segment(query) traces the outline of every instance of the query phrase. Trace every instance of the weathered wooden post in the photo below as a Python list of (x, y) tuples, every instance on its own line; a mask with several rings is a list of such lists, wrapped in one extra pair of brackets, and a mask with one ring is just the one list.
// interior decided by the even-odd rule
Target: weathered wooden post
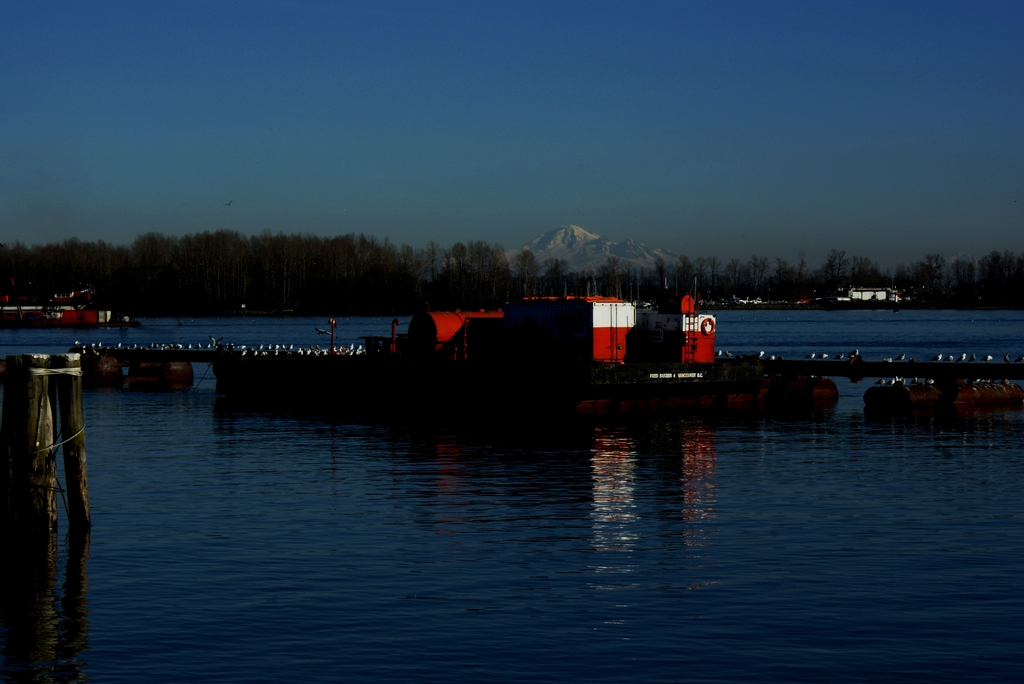
[(54, 441), (55, 393), (51, 393), (49, 378), (50, 356), (44, 355), (24, 354), (21, 359), (24, 382), (15, 388), (5, 387), (5, 419), (7, 401), (14, 401), (24, 405), (24, 411), (17, 410), (23, 420), (12, 426), (10, 434), (10, 501), (8, 525), (19, 533), (35, 529), (55, 529), (57, 525), (56, 480), (55, 459), (51, 451)]
[(62, 374), (52, 377), (56, 382), (63, 452), (69, 526), (72, 530), (89, 528), (91, 523), (88, 494), (85, 439), (85, 424), (82, 403), (82, 379), (80, 354), (70, 353), (53, 357), (50, 368), (62, 370)]
[(0, 529), (5, 528), (9, 520), (10, 510), (10, 496), (12, 480), (12, 447), (16, 434), (23, 428), (25, 403), (23, 399), (25, 392), (24, 383), (25, 379), (21, 356), (7, 356), (8, 373), (5, 384), (5, 398), (2, 415), (2, 430), (0, 430)]

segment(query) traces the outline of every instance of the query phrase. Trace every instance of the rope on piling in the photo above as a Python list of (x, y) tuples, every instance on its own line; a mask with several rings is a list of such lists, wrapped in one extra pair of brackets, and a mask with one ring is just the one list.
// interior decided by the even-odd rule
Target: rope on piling
[[(59, 492), (63, 503), (66, 517), (69, 513), (67, 502), (65, 495), (65, 490), (62, 486), (56, 474), (56, 469), (54, 469), (54, 479), (56, 486), (45, 485), (32, 483), (29, 485), (39, 489), (44, 489), (53, 490)], [(38, 450), (36, 453), (43, 451), (49, 451), (48, 460), (52, 459), (55, 460), (57, 449), (62, 445), (72, 440), (84, 431), (84, 425), (81, 430), (70, 438), (59, 442), (43, 449)], [(56, 437), (60, 438), (60, 432)]]
[(42, 376), (51, 375), (61, 375), (82, 376), (82, 368), (59, 368), (55, 369), (51, 368), (37, 368), (29, 367), (24, 369), (28, 372), (28, 375), (38, 375)]
[(80, 435), (85, 431), (84, 425), (80, 430), (73, 435), (67, 439), (37, 450), (33, 453), (40, 453), (46, 451), (51, 451), (55, 453), (58, 448), (64, 444), (71, 441), (76, 438)]

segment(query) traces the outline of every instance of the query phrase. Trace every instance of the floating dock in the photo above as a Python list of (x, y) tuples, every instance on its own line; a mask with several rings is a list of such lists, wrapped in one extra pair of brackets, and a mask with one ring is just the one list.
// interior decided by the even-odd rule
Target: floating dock
[(1024, 391), (1012, 381), (1024, 380), (1024, 363), (935, 361), (870, 361), (857, 354), (845, 360), (764, 358), (764, 354), (727, 358), (715, 355), (716, 316), (700, 311), (696, 301), (687, 295), (664, 311), (637, 310), (632, 304), (608, 297), (533, 298), (509, 304), (504, 311), (422, 312), (410, 320), (407, 333), (398, 334), (398, 320), (392, 321), (390, 336), (365, 337), (360, 348), (335, 349), (333, 318), (329, 348), (296, 349), (282, 345), (247, 346), (217, 343), (201, 348), (151, 344), (146, 348), (84, 347), (70, 350), (82, 354), (83, 379), (87, 386), (128, 384), (137, 388), (191, 388), (194, 378), (192, 363), (211, 363), (219, 392), (237, 399), (339, 406), (361, 409), (466, 414), (514, 412), (629, 412), (669, 408), (762, 409), (778, 406), (808, 406), (833, 404), (839, 396), (833, 377), (857, 382), (877, 378), (890, 379), (870, 388), (864, 396), (867, 408), (888, 410), (1024, 403)]

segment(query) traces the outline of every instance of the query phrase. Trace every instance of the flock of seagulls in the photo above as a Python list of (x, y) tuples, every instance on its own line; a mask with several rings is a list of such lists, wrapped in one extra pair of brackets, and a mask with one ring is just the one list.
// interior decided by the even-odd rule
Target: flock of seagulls
[[(891, 379), (880, 379), (874, 384), (880, 386), (893, 386), (916, 385), (921, 386), (934, 385), (936, 380), (929, 378), (920, 378), (916, 377), (908, 382), (905, 377), (897, 376)], [(968, 384), (997, 384), (1008, 385), (1012, 383), (1007, 379), (998, 380), (984, 379), (976, 379), (974, 380), (967, 380)]]
[(137, 344), (125, 345), (121, 343), (111, 346), (106, 345), (102, 342), (97, 342), (84, 345), (78, 340), (74, 341), (73, 347), (79, 349), (86, 351), (113, 350), (137, 350), (141, 349), (154, 350), (192, 350), (215, 349), (222, 346), (219, 339), (207, 344), (199, 343), (195, 344), (167, 343), (160, 343), (154, 342), (147, 345), (141, 345)]
[[(955, 355), (940, 353), (931, 358), (932, 362), (968, 363), (977, 362), (989, 363), (996, 358), (989, 354), (980, 357), (977, 353)], [(881, 378), (874, 383), (879, 386), (934, 385), (935, 379), (915, 377), (908, 381), (905, 377), (897, 375), (891, 379)], [(859, 349), (854, 349), (848, 353), (842, 351), (836, 354), (812, 352), (803, 357), (807, 360), (847, 360), (862, 359)], [(736, 358), (729, 350), (718, 350), (716, 357), (748, 359), (784, 360), (783, 356), (767, 355), (763, 350), (757, 353), (741, 354)], [(919, 363), (917, 358), (908, 358), (906, 353), (901, 353), (897, 356), (880, 359), (885, 363), (907, 362), (909, 364)], [(1008, 385), (1012, 383), (1007, 379), (998, 380), (986, 379), (967, 379), (968, 384), (997, 384)], [(1024, 355), (1018, 356), (1013, 360), (1008, 352), (1002, 357), (1005, 364), (1024, 363)]]
[[(979, 359), (974, 352), (968, 358), (966, 353), (962, 353), (958, 358), (951, 355), (944, 355), (940, 353), (930, 359), (934, 362), (973, 362), (977, 360), (988, 362), (995, 358), (991, 355), (985, 355)], [(1018, 356), (1012, 363), (1019, 363), (1024, 362), (1024, 356)], [(1004, 355), (1003, 360), (1006, 363), (1011, 363), (1011, 359), (1008, 353)]]
[(755, 354), (742, 354), (738, 357), (735, 357), (729, 350), (718, 350), (716, 353), (716, 357), (721, 358), (730, 358), (768, 360), (774, 361), (777, 360), (786, 360), (783, 356), (770, 355), (766, 356), (766, 351), (760, 351)]
[[(986, 355), (979, 358), (975, 352), (969, 356), (964, 352), (958, 357), (941, 353), (931, 358), (931, 362), (972, 362), (976, 361), (989, 362), (994, 360), (993, 355)], [(832, 355), (825, 353), (812, 352), (803, 357), (807, 360), (819, 359), (824, 360), (851, 360), (861, 356), (859, 349), (855, 349), (848, 353), (842, 352)], [(768, 360), (784, 360), (784, 356), (767, 355), (764, 351), (736, 356), (728, 350), (718, 350), (716, 356), (720, 358), (735, 358), (748, 359), (752, 358)], [(913, 358), (907, 359), (906, 353), (902, 353), (897, 356), (883, 358), (882, 362), (901, 362), (907, 360), (912, 363), (918, 363), (917, 359)], [(1024, 355), (1012, 359), (1008, 353), (1003, 356), (1004, 363), (1024, 363)]]
[[(108, 347), (102, 341), (83, 345), (76, 339), (73, 346), (87, 353), (97, 353), (101, 350), (135, 350), (139, 349), (158, 350), (200, 350), (223, 349), (239, 353), (243, 356), (277, 356), (282, 355), (313, 356), (330, 355), (331, 351), (316, 344), (295, 350), (295, 344), (262, 344), (254, 346), (223, 344), (223, 337), (217, 338), (209, 336), (210, 343), (184, 344), (151, 343), (140, 347), (137, 343), (126, 347), (121, 343)], [(979, 358), (975, 352), (969, 356), (963, 352), (957, 357), (940, 353), (931, 358), (931, 362), (991, 362), (994, 358), (991, 354)], [(929, 385), (934, 384), (934, 380), (915, 377), (908, 383), (904, 377), (896, 376), (889, 380), (880, 378), (875, 384), (880, 386)], [(782, 355), (766, 355), (765, 351), (736, 356), (728, 350), (717, 350), (716, 357), (767, 360), (771, 361), (785, 360)], [(829, 353), (810, 352), (804, 359), (840, 360), (861, 358), (859, 348), (848, 353), (840, 352), (831, 357)], [(363, 345), (337, 346), (333, 354), (348, 355), (364, 355), (366, 351)], [(1024, 354), (1012, 359), (1008, 353), (1003, 356), (1003, 363), (1024, 363)], [(883, 362), (890, 363), (908, 360), (904, 352), (897, 356), (882, 358)], [(994, 383), (1009, 384), (1008, 380), (995, 381), (978, 379), (970, 382), (975, 384)], [(318, 335), (330, 334), (325, 329), (315, 328)], [(917, 359), (910, 358), (908, 363), (917, 363)]]
[[(294, 355), (302, 357), (309, 356), (326, 356), (331, 355), (331, 351), (318, 345), (311, 345), (305, 348), (294, 349), (294, 345), (290, 345), (286, 348), (282, 345), (259, 345), (259, 347), (248, 347), (242, 345), (231, 349), (235, 351), (240, 351), (242, 356), (265, 356)], [(334, 355), (345, 355), (360, 356), (366, 353), (364, 346), (352, 344), (348, 346), (335, 347)]]
[[(148, 345), (133, 344), (127, 345), (120, 343), (109, 347), (102, 342), (89, 343), (84, 345), (78, 340), (74, 340), (74, 347), (87, 354), (97, 354), (105, 350), (146, 350), (163, 351), (186, 350), (225, 350), (231, 352), (240, 352), (242, 356), (276, 356), (293, 354), (299, 356), (313, 356), (330, 355), (331, 351), (318, 345), (296, 348), (294, 344), (261, 344), (257, 346), (237, 345), (223, 343), (223, 337), (217, 338), (210, 336), (210, 342), (191, 344), (153, 342)], [(335, 347), (334, 355), (364, 355), (366, 351), (363, 345), (350, 344)]]

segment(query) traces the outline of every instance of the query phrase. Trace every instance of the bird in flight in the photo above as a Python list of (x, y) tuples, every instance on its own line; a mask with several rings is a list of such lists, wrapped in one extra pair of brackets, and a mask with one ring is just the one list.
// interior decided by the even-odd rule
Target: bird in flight
[(223, 206), (231, 206), (232, 202), (233, 204), (233, 199), (227, 203)]

